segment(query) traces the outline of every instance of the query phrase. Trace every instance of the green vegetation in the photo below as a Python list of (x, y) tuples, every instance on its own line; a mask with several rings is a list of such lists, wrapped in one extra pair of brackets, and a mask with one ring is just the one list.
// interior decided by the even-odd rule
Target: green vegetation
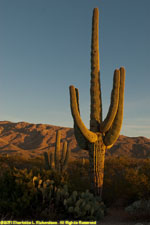
[(150, 200), (142, 199), (143, 200), (139, 200), (134, 202), (129, 206), (125, 208), (126, 211), (137, 219), (143, 218), (148, 219), (150, 218)]
[[(56, 170), (46, 170), (41, 168), (45, 163), (41, 161), (40, 167), (35, 167), (31, 169), (30, 164), (25, 164), (29, 166), (25, 169), (13, 167), (9, 167), (9, 164), (11, 164), (11, 157), (9, 157), (9, 162), (5, 161), (1, 156), (0, 162), (1, 166), (0, 185), (0, 207), (1, 217), (6, 217), (19, 220), (27, 219), (30, 220), (55, 220), (67, 219), (98, 220), (103, 218), (105, 209), (104, 204), (93, 196), (90, 192), (83, 188), (76, 190), (76, 184), (77, 183), (73, 184), (74, 179), (73, 179), (71, 171), (72, 163), (70, 163), (68, 170), (63, 175)], [(83, 168), (83, 164), (79, 167)], [(78, 204), (82, 201), (82, 205)], [(17, 162), (17, 156), (16, 159)]]
[(70, 86), (70, 100), (71, 110), (74, 122), (74, 132), (77, 142), (81, 148), (89, 151), (90, 168), (91, 186), (92, 184), (91, 190), (93, 190), (94, 194), (101, 197), (103, 184), (104, 170), (105, 151), (113, 145), (116, 141), (119, 135), (122, 124), (123, 118), (124, 93), (125, 79), (125, 69), (122, 67), (114, 71), (114, 76), (113, 87), (111, 97), (111, 101), (108, 113), (105, 119), (102, 122), (102, 108), (101, 93), (100, 76), (99, 53), (99, 37), (98, 33), (99, 23), (99, 13), (98, 8), (95, 8), (93, 12), (92, 31), (91, 57), (91, 86), (90, 90), (91, 98), (91, 103), (90, 126), (90, 130), (86, 128), (80, 116), (79, 101), (79, 93), (78, 89), (73, 86)]
[(104, 187), (103, 194), (103, 200), (104, 200), (106, 204), (110, 204), (119, 200), (122, 200), (125, 206), (137, 200), (142, 199), (150, 199), (150, 172), (149, 174), (150, 168), (150, 159), (135, 159), (131, 158), (115, 157), (111, 157), (106, 160), (105, 169)]
[[(30, 219), (47, 220), (80, 220), (78, 219), (87, 220), (99, 220), (103, 218), (105, 214), (106, 208), (114, 204), (122, 204), (120, 205), (126, 207), (137, 201), (150, 201), (150, 159), (143, 160), (117, 157), (112, 157), (106, 158), (104, 183), (103, 198), (103, 203), (99, 198), (94, 196), (90, 191), (89, 166), (88, 159), (83, 165), (81, 160), (68, 163), (68, 167), (63, 175), (54, 170), (44, 170), (44, 159), (34, 161), (38, 166), (34, 166), (31, 169), (32, 162), (22, 161), (22, 167), (18, 168), (9, 166), (14, 162), (14, 157), (9, 157), (9, 160), (6, 160), (6, 157), (0, 157), (0, 164), (1, 168), (0, 175), (0, 216), (10, 219), (10, 218), (20, 220)], [(135, 208), (130, 210), (135, 212)], [(17, 157), (15, 157), (16, 163), (17, 163)], [(18, 160), (20, 163), (20, 158)]]

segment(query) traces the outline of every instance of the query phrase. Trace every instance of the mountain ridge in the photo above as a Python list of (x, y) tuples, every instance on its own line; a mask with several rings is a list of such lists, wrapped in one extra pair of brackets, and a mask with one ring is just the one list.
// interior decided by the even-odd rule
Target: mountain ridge
[[(0, 121), (0, 154), (14, 154), (22, 156), (26, 158), (31, 158), (40, 156), (41, 157), (45, 151), (49, 152), (53, 152), (55, 147), (56, 133), (57, 130), (61, 130), (61, 145), (65, 139), (69, 144), (71, 152), (71, 156), (72, 160), (84, 157), (84, 158), (88, 158), (88, 152), (85, 150), (79, 148), (76, 141), (74, 134), (73, 128), (57, 126), (53, 125), (45, 124), (37, 124), (25, 122), (20, 122)], [(114, 146), (110, 149), (106, 151), (106, 156), (122, 156), (138, 158), (150, 158), (150, 139), (142, 136), (136, 137), (129, 137), (122, 135), (120, 135), (117, 141)]]

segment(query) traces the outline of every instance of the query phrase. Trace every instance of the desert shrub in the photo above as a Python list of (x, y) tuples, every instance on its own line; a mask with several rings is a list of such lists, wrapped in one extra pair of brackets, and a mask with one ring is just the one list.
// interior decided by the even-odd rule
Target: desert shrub
[[(102, 196), (103, 200), (108, 206), (114, 203), (120, 202), (120, 204), (127, 205), (135, 201), (143, 198), (148, 199), (150, 198), (150, 159), (139, 159), (123, 157), (106, 157), (105, 161), (104, 182), (103, 191)], [(79, 160), (69, 164), (68, 173), (68, 179), (67, 183), (72, 191), (74, 190), (81, 191), (85, 191), (86, 189), (90, 189), (89, 168), (89, 163), (88, 161), (83, 165)]]
[[(56, 198), (55, 193), (56, 195), (56, 190), (60, 189), (57, 187), (64, 185), (64, 182), (60, 182), (61, 178), (56, 175), (58, 174), (51, 173), (48, 171), (38, 169), (33, 171), (28, 169), (20, 169), (14, 168), (12, 169), (8, 169), (4, 172), (0, 179), (0, 212), (4, 215), (8, 215), (13, 218), (18, 219), (56, 219), (60, 212), (58, 209), (60, 207), (56, 207), (54, 199)], [(54, 188), (53, 192), (47, 196), (47, 190), (46, 183), (51, 176), (56, 180), (55, 182), (52, 180)], [(41, 182), (37, 187), (37, 180)], [(59, 181), (59, 186), (58, 184)]]
[[(25, 169), (20, 169), (14, 168), (12, 169), (7, 169), (0, 178), (0, 212), (4, 215), (9, 215), (13, 219), (18, 219), (16, 220), (24, 219), (55, 220), (66, 219), (70, 218), (71, 219), (101, 219), (104, 214), (104, 207), (103, 203), (99, 202), (95, 197), (88, 192), (84, 193), (78, 192), (76, 198), (74, 198), (74, 193), (67, 184), (67, 179), (61, 177), (53, 171), (48, 171), (39, 169), (35, 170)], [(71, 212), (69, 207), (78, 207)], [(72, 199), (71, 205), (68, 206), (70, 199)], [(83, 202), (82, 206), (78, 203)], [(86, 205), (86, 208), (82, 207)]]
[(7, 168), (5, 167), (13, 169), (15, 167), (19, 169), (23, 169), (28, 168), (28, 169), (39, 168), (43, 168), (43, 161), (41, 157), (37, 157), (30, 159), (32, 158), (27, 159), (22, 156), (10, 154), (11, 155), (7, 154), (2, 154), (4, 155), (0, 155), (0, 164), (1, 168), (3, 167)]
[[(46, 170), (39, 166), (39, 167), (34, 166), (32, 169), (29, 167), (22, 169), (6, 166), (4, 162), (0, 172), (0, 212), (4, 215), (9, 215), (19, 219), (31, 219), (35, 218), (47, 220), (52, 220), (68, 218), (72, 219), (97, 218), (103, 217), (104, 211), (104, 205), (89, 192), (85, 192), (86, 189), (90, 189), (89, 168), (88, 160), (84, 165), (79, 161), (69, 163), (67, 171), (63, 175), (63, 176), (55, 171), (50, 170)], [(120, 200), (120, 198), (125, 206), (131, 204), (135, 201), (142, 199), (150, 199), (150, 159), (144, 160), (123, 158), (117, 157), (110, 157), (105, 159), (104, 183), (102, 199), (107, 206)], [(94, 208), (93, 201), (100, 209), (100, 211)], [(83, 198), (84, 194), (87, 198)]]
[(122, 199), (125, 205), (133, 202), (142, 198), (149, 198), (150, 196), (150, 173), (147, 172), (150, 170), (150, 160), (147, 159), (145, 160), (134, 159), (118, 157), (114, 157), (114, 158), (111, 157), (106, 159), (105, 164), (104, 180), (103, 195), (103, 200), (108, 204), (110, 204), (118, 200)]
[(141, 218), (139, 219), (145, 218), (150, 219), (150, 200), (141, 199), (143, 200), (139, 200), (132, 203), (132, 204), (125, 208), (126, 211), (135, 218)]
[(90, 189), (89, 171), (89, 164), (88, 159), (84, 164), (83, 166), (82, 161), (78, 160), (79, 161), (76, 161), (69, 163), (67, 172), (68, 174), (68, 180), (67, 182), (70, 190), (75, 191), (73, 190), (80, 191), (85, 191), (86, 189)]
[[(43, 199), (43, 203), (46, 203), (45, 208), (49, 211), (48, 209), (52, 203), (54, 204), (55, 208), (59, 214), (59, 218), (60, 220), (60, 216), (64, 219), (72, 219), (93, 220), (99, 220), (103, 218), (104, 216), (105, 211), (105, 207), (103, 203), (91, 193), (87, 190), (86, 192), (82, 192), (72, 191), (74, 192), (69, 191), (68, 186), (66, 185), (59, 186), (59, 187), (55, 186), (55, 181), (51, 180), (47, 180), (43, 182), (43, 181), (36, 177), (32, 178), (36, 184), (37, 188), (42, 192)], [(43, 215), (46, 216), (46, 213)]]
[(32, 169), (30, 172), (26, 170), (28, 169), (20, 170), (19, 170), (15, 168), (12, 170), (8, 170), (4, 172), (2, 178), (1, 176), (0, 185), (0, 200), (1, 198), (0, 205), (0, 211), (3, 212), (3, 215), (8, 214), (14, 217), (20, 218), (25, 218), (29, 216), (31, 215), (27, 212), (29, 212), (33, 213), (34, 209), (36, 209), (38, 204), (37, 204), (40, 200), (41, 198), (39, 194), (33, 184), (32, 179), (33, 175), (32, 173)]

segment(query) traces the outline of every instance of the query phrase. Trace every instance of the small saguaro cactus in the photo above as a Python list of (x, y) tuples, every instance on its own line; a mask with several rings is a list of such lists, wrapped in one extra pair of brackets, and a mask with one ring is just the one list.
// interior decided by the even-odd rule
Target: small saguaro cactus
[(47, 169), (55, 169), (57, 171), (62, 173), (63, 172), (66, 170), (68, 161), (69, 159), (69, 147), (66, 140), (65, 142), (64, 140), (63, 144), (63, 148), (61, 154), (60, 153), (60, 146), (61, 132), (59, 129), (56, 134), (55, 152), (54, 154), (52, 153), (51, 152), (48, 158), (48, 153), (46, 152), (44, 152), (45, 164)]
[(98, 33), (99, 21), (99, 13), (98, 8), (95, 8), (93, 12), (92, 27), (92, 33), (91, 56), (91, 86), (90, 90), (91, 98), (90, 128), (91, 129), (87, 129), (82, 120), (80, 116), (79, 101), (79, 94), (78, 89), (73, 86), (70, 86), (70, 100), (71, 110), (74, 121), (74, 131), (77, 142), (81, 148), (89, 151), (90, 169), (90, 175), (92, 186), (95, 194), (101, 197), (103, 184), (104, 168), (105, 150), (110, 148), (116, 141), (119, 136), (123, 119), (124, 90), (125, 80), (125, 69), (122, 67), (114, 71), (113, 87), (111, 95), (111, 101), (107, 116), (103, 121), (102, 118), (102, 103), (101, 98), (100, 75), (99, 52), (99, 37)]

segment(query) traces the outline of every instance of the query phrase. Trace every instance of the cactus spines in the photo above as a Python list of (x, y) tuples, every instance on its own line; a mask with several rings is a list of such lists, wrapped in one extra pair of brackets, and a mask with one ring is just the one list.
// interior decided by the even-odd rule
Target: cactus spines
[(60, 155), (60, 146), (61, 132), (59, 129), (56, 134), (55, 152), (53, 155), (52, 151), (49, 156), (49, 159), (48, 157), (48, 153), (46, 152), (44, 152), (44, 157), (45, 161), (46, 169), (53, 169), (57, 171), (62, 173), (63, 172), (66, 170), (69, 158), (69, 147), (67, 142), (66, 140), (63, 144), (62, 152)]
[(89, 152), (91, 179), (92, 186), (95, 194), (101, 196), (103, 184), (104, 168), (105, 151), (111, 147), (114, 144), (118, 137), (121, 129), (123, 117), (124, 92), (125, 80), (125, 69), (122, 67), (114, 71), (113, 87), (112, 89), (110, 106), (106, 118), (102, 121), (102, 105), (101, 94), (100, 75), (99, 52), (99, 39), (98, 35), (99, 19), (99, 13), (98, 8), (95, 8), (93, 12), (92, 25), (92, 33), (91, 56), (91, 86), (90, 90), (91, 98), (90, 126), (90, 129), (87, 128), (82, 121), (80, 114), (79, 103), (79, 94), (78, 89), (73, 86), (70, 86), (70, 102), (71, 110), (74, 121), (74, 131), (77, 142), (81, 148), (88, 150)]

